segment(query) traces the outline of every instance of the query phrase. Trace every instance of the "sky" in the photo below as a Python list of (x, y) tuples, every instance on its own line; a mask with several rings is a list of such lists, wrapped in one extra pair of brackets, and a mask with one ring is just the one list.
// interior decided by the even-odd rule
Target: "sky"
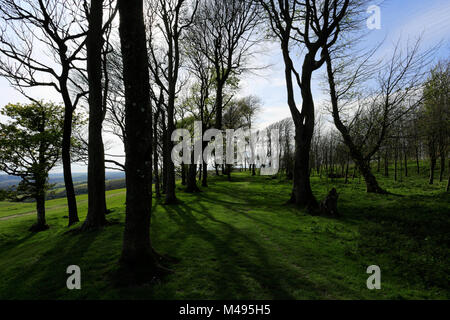
[[(368, 34), (362, 45), (370, 48), (383, 41), (381, 52), (387, 55), (391, 52), (394, 45), (399, 39), (406, 44), (407, 39), (413, 40), (419, 36), (422, 36), (422, 47), (426, 49), (440, 43), (440, 48), (435, 59), (450, 57), (450, 0), (385, 0), (380, 4), (381, 22), (381, 30), (367, 30)], [(284, 75), (284, 64), (278, 43), (266, 43), (263, 49), (264, 53), (257, 54), (250, 63), (261, 66), (270, 66), (265, 69), (245, 75), (241, 81), (241, 89), (238, 95), (242, 96), (253, 95), (258, 96), (262, 102), (262, 109), (255, 122), (259, 129), (291, 116), (287, 103)], [(0, 108), (9, 103), (20, 102), (24, 103), (28, 100), (10, 86), (6, 80), (0, 78)], [(328, 99), (320, 86), (324, 70), (319, 70), (315, 72), (313, 87), (313, 94), (318, 113), (323, 113), (319, 107)], [(58, 93), (49, 88), (36, 88), (29, 92), (33, 97), (58, 102), (62, 100)], [(123, 147), (120, 141), (111, 135), (105, 135), (104, 139), (110, 141), (111, 149), (106, 153), (117, 154), (123, 154)], [(86, 167), (81, 164), (73, 164), (72, 172), (86, 172)], [(52, 172), (62, 172), (61, 168), (56, 168)], [(297, 102), (301, 104), (301, 99), (297, 93)], [(300, 59), (295, 64), (301, 69)], [(0, 121), (6, 120), (0, 116)], [(381, 2), (374, 1), (373, 5)]]

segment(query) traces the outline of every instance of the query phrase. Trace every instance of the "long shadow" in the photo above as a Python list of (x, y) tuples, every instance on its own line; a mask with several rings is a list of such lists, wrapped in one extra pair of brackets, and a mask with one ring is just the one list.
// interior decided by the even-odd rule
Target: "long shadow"
[[(93, 267), (91, 266), (83, 265), (82, 260), (92, 243), (103, 230), (95, 232), (89, 232), (77, 234), (62, 234), (58, 237), (59, 241), (55, 242), (53, 246), (41, 253), (37, 261), (20, 266), (20, 271), (18, 271), (16, 277), (7, 280), (5, 290), (1, 293), (5, 294), (5, 298), (11, 299), (18, 294), (20, 298), (35, 299), (53, 299), (62, 298), (57, 294), (66, 288), (66, 281), (68, 276), (66, 272), (67, 267), (71, 265), (79, 265), (82, 271)], [(17, 288), (26, 288), (28, 292), (17, 292)]]
[[(260, 287), (267, 290), (271, 294), (274, 299), (291, 299), (294, 297), (281, 285), (287, 279), (281, 275), (290, 270), (282, 269), (280, 265), (274, 265), (269, 257), (269, 252), (258, 243), (230, 224), (220, 220), (213, 216), (205, 206), (199, 201), (196, 205), (200, 205), (201, 210), (196, 210), (186, 203), (182, 206), (164, 207), (173, 221), (180, 226), (185, 228), (185, 232), (191, 236), (194, 235), (214, 246), (215, 253), (215, 257), (218, 261), (219, 273), (221, 276), (213, 280), (216, 282), (216, 291), (218, 298), (227, 299), (244, 296), (246, 298), (250, 297), (245, 295), (249, 290), (244, 284), (249, 277), (258, 282)], [(214, 232), (201, 225), (196, 217), (200, 215), (217, 225), (221, 225), (221, 232)], [(299, 281), (299, 285), (311, 286), (310, 282), (302, 278)], [(235, 248), (235, 244), (240, 244), (246, 249), (242, 250)], [(176, 234), (180, 238), (180, 232)], [(245, 254), (250, 252), (250, 256)]]
[[(262, 219), (260, 219), (256, 218), (256, 215), (251, 215), (247, 213), (243, 210), (229, 209), (247, 218), (248, 219), (258, 223), (263, 224), (271, 228), (276, 229), (287, 232), (287, 229), (267, 222)], [(232, 206), (241, 205), (239, 204), (228, 201), (220, 200), (218, 199), (216, 200), (209, 196), (205, 194), (199, 194), (198, 196), (205, 202), (207, 202), (215, 204), (219, 203), (223, 205), (231, 208)], [(262, 207), (266, 207), (269, 205), (259, 205), (259, 207), (264, 208)], [(252, 205), (250, 204), (246, 204), (245, 207), (249, 207)], [(257, 207), (252, 207), (253, 210)]]

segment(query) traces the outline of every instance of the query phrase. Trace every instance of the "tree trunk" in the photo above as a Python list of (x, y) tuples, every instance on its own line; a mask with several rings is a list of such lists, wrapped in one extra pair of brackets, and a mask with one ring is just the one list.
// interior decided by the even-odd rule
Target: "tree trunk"
[(445, 165), (446, 159), (443, 154), (441, 154), (440, 159), (440, 176), (439, 181), (442, 182), (444, 178), (445, 170)]
[(46, 224), (45, 211), (45, 195), (44, 186), (40, 186), (36, 196), (35, 195), (36, 204), (37, 218), (37, 222), (31, 227), (30, 227), (29, 231), (34, 232), (38, 232), (47, 230), (50, 227)]
[(167, 139), (166, 137), (167, 135), (166, 120), (164, 111), (162, 111), (162, 130), (163, 134), (162, 139), (163, 149), (162, 147), (163, 157), (163, 164), (162, 173), (163, 177), (162, 182), (163, 182), (162, 191), (163, 194), (166, 194), (167, 188), (167, 162), (171, 160), (167, 158), (168, 152)]
[(215, 168), (216, 176), (219, 176), (220, 174), (218, 168), (218, 164), (215, 164)]
[(314, 130), (315, 123), (314, 114), (314, 103), (311, 88), (311, 83), (314, 61), (314, 57), (309, 53), (305, 56), (303, 64), (301, 93), (303, 101), (301, 114), (297, 108), (294, 95), (292, 72), (294, 68), (289, 53), (289, 48), (287, 43), (282, 43), (283, 56), (285, 63), (285, 73), (288, 102), (295, 126), (295, 151), (293, 179), (293, 187), (290, 202), (295, 204), (300, 207), (306, 207), (310, 209), (318, 208), (318, 204), (312, 192), (309, 171), (311, 142)]
[(448, 163), (449, 170), (449, 174), (448, 181), (447, 185), (446, 192), (449, 192), (450, 190), (450, 159)]
[(125, 94), (126, 141), (125, 145), (126, 161), (126, 216), (121, 263), (127, 272), (123, 274), (129, 282), (138, 283), (151, 280), (159, 268), (151, 244), (150, 235), (151, 209), (152, 201), (150, 184), (151, 180), (148, 163), (151, 163), (152, 143), (152, 130), (148, 130), (152, 125), (150, 98), (149, 77), (144, 19), (143, 18), (143, 0), (130, 1), (118, 0), (120, 19), (120, 24), (119, 28), (123, 61), (123, 70)]
[(407, 154), (406, 149), (404, 153), (404, 157), (405, 173), (405, 177), (408, 177), (408, 165)]
[(400, 172), (399, 170), (400, 178), (400, 182), (403, 182), (403, 159), (401, 154), (401, 150), (399, 156), (400, 168)]
[(102, 35), (103, 5), (103, 0), (92, 0), (91, 5), (89, 19), (89, 28), (87, 40), (87, 69), (89, 84), (89, 132), (88, 155), (88, 211), (86, 219), (82, 227), (83, 230), (88, 230), (97, 229), (107, 224), (106, 218), (105, 176), (104, 146), (102, 136), (102, 125), (104, 117), (102, 86), (102, 49), (103, 39)]
[(222, 124), (223, 116), (223, 92), (224, 84), (221, 80), (219, 76), (217, 76), (216, 101), (216, 121), (215, 125), (217, 130), (222, 130), (223, 122)]
[(434, 184), (434, 177), (436, 164), (437, 160), (435, 156), (431, 156), (430, 161), (430, 171), (429, 184), (432, 185)]
[(358, 164), (361, 173), (364, 178), (366, 185), (366, 191), (369, 193), (387, 194), (387, 192), (379, 186), (377, 181), (375, 177), (372, 173), (371, 171), (368, 163), (364, 161), (363, 161)]
[(346, 161), (345, 177), (345, 182), (343, 183), (348, 184), (348, 179), (349, 169), (350, 155), (348, 155), (347, 162)]
[(153, 126), (153, 163), (154, 167), (153, 169), (154, 173), (155, 185), (155, 194), (157, 199), (161, 198), (160, 184), (160, 180), (158, 162), (158, 125), (159, 111), (157, 111), (155, 115)]
[(417, 170), (417, 174), (420, 175), (420, 171), (419, 158), (419, 150), (417, 146), (416, 149), (416, 162)]
[(384, 175), (385, 177), (389, 177), (389, 162), (388, 153), (387, 149), (385, 154), (384, 169)]
[(381, 156), (378, 152), (377, 163), (377, 173), (380, 173), (381, 167)]
[(181, 175), (182, 181), (181, 183), (184, 187), (186, 184), (186, 165), (183, 163), (181, 166)]
[(204, 162), (202, 168), (203, 172), (202, 181), (202, 187), (208, 187), (207, 176), (208, 178), (208, 169), (207, 164), (208, 163)]
[(295, 150), (295, 157), (293, 179), (294, 184), (291, 197), (290, 202), (302, 207), (305, 207), (313, 209), (319, 206), (314, 196), (310, 185), (309, 166), (309, 162), (310, 138), (312, 138), (312, 134), (302, 133), (303, 129), (297, 130), (296, 128), (296, 135), (295, 139), (296, 143)]
[(61, 88), (61, 93), (63, 97), (65, 108), (62, 145), (61, 155), (62, 159), (64, 180), (68, 206), (69, 226), (79, 222), (76, 199), (72, 176), (71, 163), (71, 139), (72, 135), (73, 107), (67, 87), (67, 80), (62, 79), (60, 84)]
[(394, 163), (394, 181), (397, 181), (397, 177), (398, 161), (398, 151), (397, 147), (396, 147)]
[[(174, 122), (174, 101), (169, 103), (168, 114), (167, 120), (168, 118), (168, 131), (166, 135), (166, 169), (167, 178), (166, 185), (166, 191), (165, 204), (169, 205), (177, 202), (176, 193), (175, 186), (176, 188), (175, 179), (175, 168), (174, 164), (171, 159), (171, 153), (173, 145), (171, 138), (171, 136), (175, 129)], [(169, 101), (173, 100), (169, 96)]]
[(186, 192), (189, 193), (193, 193), (200, 192), (200, 190), (197, 185), (197, 181), (196, 177), (197, 171), (197, 164), (194, 163), (194, 164), (189, 165), (188, 175), (187, 180), (187, 185)]

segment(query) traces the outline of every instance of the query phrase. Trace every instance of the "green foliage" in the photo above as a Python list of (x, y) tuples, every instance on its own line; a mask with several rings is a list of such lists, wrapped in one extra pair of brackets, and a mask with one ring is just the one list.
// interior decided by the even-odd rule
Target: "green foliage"
[[(17, 197), (24, 199), (46, 191), (51, 187), (47, 181), (48, 173), (60, 160), (63, 135), (64, 107), (50, 102), (41, 101), (28, 104), (7, 104), (0, 113), (10, 119), (5, 123), (0, 123), (0, 169), (10, 175), (18, 176), (22, 179), (17, 188)], [(84, 123), (80, 116), (75, 115), (73, 123), (74, 129)], [(80, 144), (74, 137), (71, 142), (74, 147)]]
[(19, 176), (23, 179), (16, 190), (22, 195), (28, 195), (32, 197), (48, 188), (47, 179), (48, 173), (60, 159), (60, 154), (64, 113), (63, 107), (52, 103), (39, 102), (24, 105), (22, 104), (9, 104), (2, 109), (1, 114), (10, 118), (9, 122), (0, 124), (0, 169), (11, 175)]

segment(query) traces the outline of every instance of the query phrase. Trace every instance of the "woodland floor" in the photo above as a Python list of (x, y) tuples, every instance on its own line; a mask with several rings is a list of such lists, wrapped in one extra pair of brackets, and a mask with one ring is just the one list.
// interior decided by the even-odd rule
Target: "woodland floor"
[[(339, 219), (313, 216), (285, 204), (291, 190), (291, 182), (262, 176), (253, 177), (247, 172), (233, 173), (233, 182), (229, 183), (224, 177), (211, 177), (209, 188), (198, 194), (186, 194), (178, 187), (179, 205), (164, 206), (153, 200), (152, 232), (153, 246), (161, 253), (175, 257), (180, 261), (170, 267), (175, 273), (152, 285), (128, 288), (118, 288), (113, 285), (121, 249), (124, 224), (125, 190), (108, 191), (108, 207), (114, 211), (107, 218), (115, 223), (99, 231), (80, 234), (68, 233), (65, 199), (47, 201), (47, 218), (50, 230), (36, 234), (26, 231), (34, 222), (34, 204), (23, 204), (0, 202), (0, 299), (450, 299), (450, 196), (445, 191), (446, 181), (432, 186), (428, 185), (425, 173), (419, 176), (411, 166), (410, 176), (397, 182), (379, 175), (380, 184), (396, 195), (366, 195), (364, 184), (357, 178), (345, 185), (342, 179), (333, 180), (313, 176), (312, 184), (315, 195), (321, 200), (334, 185), (340, 194), (338, 209), (343, 216)], [(70, 291), (66, 287), (66, 267), (78, 264), (81, 268), (82, 289)], [(371, 291), (366, 288), (366, 268), (371, 265), (380, 265), (382, 289)], [(87, 208), (87, 196), (78, 196), (80, 217), (83, 221)]]

